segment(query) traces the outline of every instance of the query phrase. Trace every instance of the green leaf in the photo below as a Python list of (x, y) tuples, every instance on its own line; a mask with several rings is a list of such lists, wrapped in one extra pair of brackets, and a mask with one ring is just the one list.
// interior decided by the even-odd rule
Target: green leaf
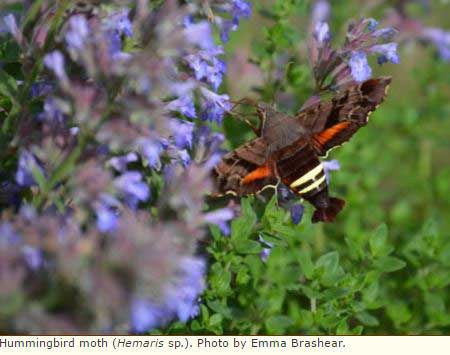
[(265, 322), (265, 325), (267, 329), (268, 334), (281, 334), (285, 333), (286, 329), (294, 324), (294, 322), (290, 317), (283, 315), (277, 315), (269, 317)]
[(371, 254), (375, 257), (382, 256), (386, 255), (386, 252), (387, 248), (386, 248), (388, 233), (388, 229), (386, 225), (387, 224), (381, 224), (372, 234), (369, 239), (369, 244), (371, 252)]
[(215, 291), (219, 295), (225, 295), (230, 292), (231, 273), (228, 271), (223, 269), (219, 263), (215, 263), (211, 268), (210, 282), (211, 286)]
[(241, 267), (238, 272), (236, 276), (236, 282), (239, 284), (244, 285), (248, 283), (250, 278), (247, 267)]
[(314, 266), (311, 257), (310, 252), (305, 250), (305, 251), (301, 250), (297, 253), (299, 264), (300, 262), (301, 269), (307, 279), (312, 279), (314, 275)]
[(383, 257), (376, 260), (375, 260), (374, 264), (380, 271), (385, 272), (387, 273), (396, 271), (401, 269), (405, 267), (406, 263), (402, 260), (396, 257), (388, 256), (387, 257)]
[(209, 326), (215, 327), (216, 326), (221, 324), (223, 320), (223, 316), (220, 314), (217, 313), (213, 315), (209, 318)]
[(208, 301), (206, 302), (208, 307), (212, 310), (223, 315), (224, 318), (230, 319), (232, 318), (232, 314), (230, 309), (225, 305), (219, 301), (217, 300), (213, 300), (215, 301)]
[(339, 263), (339, 255), (337, 251), (333, 251), (323, 255), (316, 261), (315, 268), (316, 270), (320, 270), (322, 273), (333, 274), (337, 271)]
[(358, 313), (354, 316), (364, 325), (369, 326), (378, 326), (379, 324), (379, 323), (378, 319), (367, 312), (363, 311), (363, 312)]
[(245, 198), (241, 200), (242, 207), (242, 211), (241, 216), (232, 221), (231, 228), (232, 233), (231, 234), (231, 239), (247, 239), (250, 235), (257, 220), (256, 215), (252, 208), (251, 204), (252, 198)]
[(4, 95), (10, 99), (12, 103), (17, 104), (18, 93), (18, 89), (17, 84), (15, 79), (2, 69), (0, 69), (0, 94)]
[(261, 252), (262, 248), (259, 242), (251, 240), (234, 240), (233, 243), (237, 253), (244, 254), (257, 254)]

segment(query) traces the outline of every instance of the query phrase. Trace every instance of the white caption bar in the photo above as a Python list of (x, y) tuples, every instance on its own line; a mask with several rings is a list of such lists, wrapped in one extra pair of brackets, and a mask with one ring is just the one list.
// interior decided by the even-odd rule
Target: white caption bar
[(66, 354), (87, 354), (91, 355), (116, 354), (197, 354), (259, 354), (263, 353), (304, 354), (329, 354), (372, 355), (406, 354), (411, 355), (428, 353), (432, 352), (434, 355), (449, 354), (450, 344), (450, 336), (406, 336), (402, 337), (380, 336), (0, 336), (0, 354), (10, 355), (23, 354), (33, 355), (44, 354), (54, 354), (58, 351), (62, 351)]

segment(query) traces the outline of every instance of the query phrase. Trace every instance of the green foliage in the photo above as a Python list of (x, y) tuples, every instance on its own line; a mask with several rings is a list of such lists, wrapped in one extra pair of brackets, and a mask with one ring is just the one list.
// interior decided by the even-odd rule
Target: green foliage
[[(448, 96), (449, 92), (448, 66), (422, 47), (415, 47), (413, 53), (403, 54), (401, 66), (388, 66), (385, 73), (393, 76), (393, 84), (387, 100), (372, 116), (370, 124), (353, 138), (352, 142), (332, 152), (332, 157), (340, 160), (342, 170), (331, 176), (331, 193), (347, 199), (344, 211), (332, 225), (312, 225), (309, 220), (313, 209), (307, 205), (302, 223), (296, 226), (291, 223), (288, 213), (277, 205), (274, 198), (265, 203), (253, 197), (242, 199), (242, 215), (233, 222), (231, 237), (222, 236), (217, 228), (211, 231), (212, 239), (207, 249), (210, 255), (210, 267), (207, 291), (204, 295), (200, 316), (191, 323), (191, 329), (198, 333), (234, 334), (447, 334), (450, 330), (450, 221), (449, 184), (450, 178), (448, 133), (450, 129)], [(252, 61), (261, 68), (265, 80), (257, 90), (263, 101), (272, 102), (280, 91), (298, 97), (296, 110), (311, 92), (312, 82), (306, 57), (298, 45), (305, 40), (307, 24), (298, 24), (298, 19), (305, 19), (308, 1), (277, 1), (268, 11), (263, 3), (254, 5), (264, 20), (264, 27), (255, 29), (262, 40), (252, 43)], [(339, 30), (355, 9), (346, 2), (332, 2), (336, 21), (330, 24)], [(232, 146), (242, 143), (242, 129), (229, 124), (226, 134), (234, 140)], [(258, 254), (272, 242), (271, 254), (265, 263)], [(290, 106), (278, 101), (280, 110), (293, 110)], [(266, 243), (259, 242), (261, 236)]]

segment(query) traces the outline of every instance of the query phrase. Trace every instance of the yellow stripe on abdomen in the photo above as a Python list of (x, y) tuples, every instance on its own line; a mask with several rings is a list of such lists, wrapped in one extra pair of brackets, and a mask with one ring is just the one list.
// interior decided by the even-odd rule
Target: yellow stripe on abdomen
[(303, 184), (310, 180), (315, 178), (317, 176), (323, 171), (323, 167), (321, 163), (307, 173), (296, 180), (290, 185), (290, 188), (294, 188)]
[(318, 187), (325, 181), (326, 177), (325, 175), (323, 176), (317, 180), (312, 182), (311, 184), (300, 191), (297, 193), (302, 194), (303, 194), (308, 192)]

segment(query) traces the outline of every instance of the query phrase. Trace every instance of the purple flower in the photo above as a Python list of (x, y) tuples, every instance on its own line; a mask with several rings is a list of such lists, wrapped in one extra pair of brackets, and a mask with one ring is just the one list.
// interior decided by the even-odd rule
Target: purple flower
[(179, 279), (173, 284), (169, 286), (165, 294), (167, 308), (173, 311), (176, 316), (180, 321), (185, 322), (199, 314), (198, 300), (205, 287), (205, 272), (206, 266), (204, 260), (196, 257), (185, 257), (180, 262)]
[(252, 11), (252, 7), (250, 3), (246, 1), (240, 0), (233, 0), (233, 4), (232, 13), (233, 18), (239, 19), (242, 17), (246, 18), (250, 18)]
[(184, 149), (182, 150), (177, 150), (176, 158), (182, 163), (184, 167), (186, 167), (190, 164), (191, 160), (191, 158), (188, 152)]
[(133, 34), (132, 24), (128, 18), (129, 10), (125, 9), (121, 11), (113, 14), (106, 19), (107, 39), (109, 43), (109, 54), (113, 60), (126, 60), (130, 58), (130, 54), (122, 52), (122, 43), (121, 36), (124, 35), (130, 38)]
[(214, 153), (213, 153), (209, 159), (203, 164), (203, 169), (207, 170), (205, 171), (210, 171), (220, 162), (222, 158), (222, 154)]
[(234, 213), (232, 209), (228, 208), (223, 208), (208, 213), (203, 216), (203, 218), (206, 223), (210, 223), (218, 226), (224, 235), (229, 235), (230, 233), (229, 221), (234, 218)]
[(298, 225), (302, 219), (304, 211), (304, 206), (300, 204), (295, 204), (291, 206), (290, 211), (291, 216), (291, 220), (293, 224)]
[(186, 27), (184, 30), (184, 34), (186, 39), (189, 44), (195, 45), (202, 49), (210, 49), (214, 47), (214, 43), (211, 26), (208, 21), (203, 21), (193, 24), (195, 23), (185, 22)]
[(195, 78), (198, 80), (205, 80), (213, 86), (214, 90), (217, 90), (220, 85), (222, 81), (223, 76), (226, 71), (226, 67), (225, 63), (221, 60), (217, 58), (218, 55), (223, 54), (223, 49), (217, 46), (212, 48), (208, 50), (202, 50), (195, 54), (186, 55), (185, 59), (188, 65), (194, 72)]
[(3, 20), (9, 33), (13, 36), (18, 43), (21, 43), (23, 38), (20, 29), (18, 28), (16, 20), (13, 14), (9, 14), (3, 18)]
[(272, 249), (270, 248), (263, 248), (261, 252), (260, 253), (260, 258), (263, 262), (267, 262), (268, 259), (271, 253)]
[(327, 183), (329, 184), (330, 180), (330, 174), (328, 174), (332, 171), (336, 171), (340, 169), (340, 165), (339, 161), (334, 159), (335, 160), (325, 161), (323, 163), (324, 172), (325, 174)]
[(52, 84), (45, 82), (41, 81), (43, 82), (36, 82), (32, 84), (31, 89), (31, 95), (33, 98), (38, 97), (46, 96), (52, 92), (54, 88)]
[(259, 236), (259, 240), (262, 245), (266, 246), (267, 247), (263, 248), (260, 254), (260, 258), (264, 263), (267, 262), (268, 258), (270, 255), (273, 247), (273, 243), (267, 242), (260, 234)]
[(42, 251), (36, 248), (26, 245), (22, 247), (22, 253), (26, 262), (30, 269), (35, 270), (37, 270), (42, 266), (43, 262), (43, 255)]
[(425, 28), (423, 31), (423, 37), (427, 40), (431, 41), (435, 45), (439, 52), (441, 59), (445, 61), (450, 61), (450, 32), (444, 30), (439, 28)]
[(222, 81), (224, 73), (226, 72), (226, 66), (225, 62), (219, 59), (215, 58), (213, 58), (211, 64), (212, 62), (212, 65), (207, 67), (206, 70), (206, 80), (211, 84), (215, 91), (218, 89)]
[(20, 237), (15, 231), (13, 227), (10, 223), (6, 222), (0, 222), (0, 248), (8, 248), (12, 245), (18, 244), (20, 241)]
[(319, 47), (322, 47), (327, 41), (328, 43), (331, 37), (331, 36), (328, 23), (324, 22), (317, 22), (315, 26), (313, 34), (318, 43)]
[(80, 50), (84, 47), (87, 40), (89, 36), (89, 30), (88, 23), (85, 17), (81, 15), (75, 15), (70, 18), (69, 23), (69, 29), (66, 33), (65, 37), (68, 47), (76, 50)]
[(189, 118), (196, 118), (196, 113), (194, 103), (192, 97), (189, 95), (184, 95), (175, 100), (172, 101), (166, 106), (168, 110), (172, 111), (176, 111), (179, 112)]
[(17, 209), (19, 208), (21, 200), (20, 191), (21, 193), (22, 188), (15, 183), (11, 181), (7, 180), (0, 182), (0, 206), (3, 205)]
[(196, 257), (183, 257), (180, 262), (178, 275), (177, 279), (166, 287), (163, 293), (163, 300), (158, 302), (148, 299), (139, 298), (132, 300), (131, 311), (131, 325), (133, 332), (142, 333), (165, 324), (174, 318), (178, 318), (180, 321), (185, 322), (197, 315), (199, 311), (198, 303), (199, 297), (205, 288), (205, 272), (206, 266), (204, 260)]
[(320, 22), (326, 22), (330, 15), (330, 5), (328, 1), (324, 0), (319, 0), (314, 3), (312, 10), (311, 19), (312, 17), (312, 24), (316, 24)]
[(108, 195), (102, 195), (99, 201), (95, 205), (95, 211), (97, 219), (96, 225), (98, 230), (103, 233), (113, 232), (117, 228), (118, 222), (118, 214), (116, 211), (117, 207), (120, 205), (118, 201), (112, 197)]
[(229, 20), (225, 20), (221, 19), (220, 24), (221, 29), (220, 31), (220, 35), (221, 41), (225, 43), (229, 41), (229, 33), (232, 31), (236, 31), (239, 25), (239, 21), (235, 21), (235, 19)]
[(393, 42), (379, 45), (375, 45), (370, 48), (370, 52), (374, 53), (378, 53), (381, 54), (378, 58), (378, 63), (381, 64), (388, 62), (388, 61), (395, 64), (398, 64), (400, 60), (397, 51), (397, 43)]
[(18, 168), (15, 177), (16, 181), (20, 186), (24, 186), (28, 187), (33, 186), (36, 184), (33, 174), (33, 171), (40, 172), (40, 174), (45, 175), (41, 167), (34, 156), (34, 155), (25, 150), (23, 150), (20, 155), (18, 163)]
[(140, 143), (140, 148), (144, 157), (147, 161), (150, 166), (151, 167), (157, 170), (159, 170), (161, 167), (160, 155), (162, 150), (162, 145), (159, 141), (152, 139), (143, 139)]
[(54, 98), (50, 97), (45, 100), (44, 105), (44, 112), (39, 115), (39, 118), (46, 120), (55, 124), (61, 124), (65, 122), (65, 117), (63, 113), (58, 106)]
[(150, 191), (148, 185), (142, 181), (142, 173), (135, 171), (131, 171), (123, 174), (114, 180), (114, 185), (120, 192), (123, 196), (127, 204), (130, 208), (135, 209), (140, 201), (144, 202), (147, 201), (150, 195)]
[(131, 304), (131, 327), (133, 332), (138, 333), (143, 333), (159, 326), (164, 323), (167, 318), (166, 311), (160, 306), (156, 304), (149, 300), (139, 298), (133, 300)]
[(58, 78), (58, 79), (62, 80), (66, 80), (67, 76), (64, 67), (65, 60), (63, 55), (60, 51), (56, 50), (44, 56), (44, 63), (46, 67), (53, 71)]
[(366, 21), (368, 21), (368, 30), (370, 31), (374, 31), (378, 25), (379, 23), (379, 22), (372, 18), (370, 18)]
[(382, 38), (386, 40), (390, 39), (393, 36), (398, 32), (393, 28), (388, 28), (384, 28), (377, 30), (372, 33), (372, 36), (376, 38)]
[(366, 54), (362, 51), (356, 51), (351, 54), (351, 56), (349, 61), (349, 65), (351, 70), (351, 74), (355, 81), (362, 82), (370, 78), (372, 74), (372, 70), (368, 63)]
[(109, 160), (109, 164), (117, 171), (121, 172), (125, 172), (127, 169), (127, 165), (130, 163), (138, 161), (138, 157), (136, 153), (132, 152), (122, 156), (114, 157)]
[(174, 142), (177, 147), (181, 149), (188, 148), (192, 148), (192, 144), (194, 125), (192, 122), (178, 120), (176, 119), (171, 119), (169, 125), (170, 129), (171, 129)]
[(133, 26), (129, 18), (129, 9), (124, 9), (111, 15), (107, 18), (106, 22), (106, 26), (108, 29), (116, 31), (120, 35), (124, 35), (128, 37), (132, 37), (133, 33)]
[(216, 122), (221, 123), (223, 116), (225, 112), (231, 110), (231, 104), (229, 100), (229, 96), (224, 94), (225, 95), (219, 95), (205, 88), (201, 88), (201, 92), (203, 96), (203, 99), (201, 104), (202, 110), (202, 119)]

